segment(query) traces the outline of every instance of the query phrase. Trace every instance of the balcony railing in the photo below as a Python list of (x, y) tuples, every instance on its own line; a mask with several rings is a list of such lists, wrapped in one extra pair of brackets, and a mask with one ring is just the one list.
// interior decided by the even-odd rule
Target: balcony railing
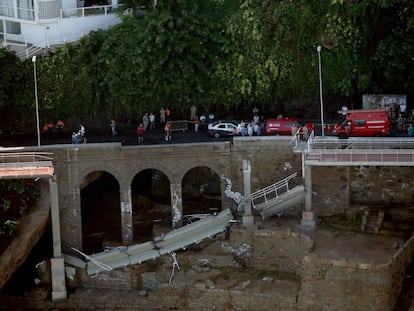
[(102, 5), (104, 6), (99, 6), (83, 7), (79, 8), (61, 9), (60, 12), (60, 18), (81, 17), (91, 16), (96, 15), (105, 15), (118, 12), (119, 10), (119, 6), (107, 5)]

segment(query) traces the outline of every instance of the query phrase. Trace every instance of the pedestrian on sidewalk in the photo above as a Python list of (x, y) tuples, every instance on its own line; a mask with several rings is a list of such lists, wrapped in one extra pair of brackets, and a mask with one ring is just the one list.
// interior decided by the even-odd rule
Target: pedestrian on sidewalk
[(138, 144), (142, 144), (144, 140), (143, 137), (144, 131), (145, 133), (144, 127), (142, 123), (140, 123), (137, 129), (138, 140)]
[(142, 120), (143, 122), (144, 131), (146, 131), (148, 129), (149, 121), (148, 113), (145, 113)]
[(197, 113), (197, 109), (195, 105), (193, 104), (190, 109), (190, 120), (193, 121), (194, 121), (194, 119)]
[(166, 121), (171, 121), (171, 112), (168, 107), (165, 109), (165, 113)]
[(166, 112), (164, 108), (162, 107), (161, 106), (160, 113), (160, 123), (163, 124), (165, 123), (165, 112)]
[(165, 139), (166, 141), (170, 141), (171, 139), (171, 121), (167, 121), (164, 127), (165, 135)]
[(112, 136), (116, 136), (118, 134), (117, 129), (117, 125), (115, 120), (113, 118), (110, 123), (111, 130)]
[(197, 115), (196, 114), (193, 118), (194, 124), (194, 129), (196, 133), (197, 133), (199, 129), (199, 125), (200, 121)]
[(150, 126), (150, 130), (155, 129), (155, 116), (151, 111), (149, 117)]

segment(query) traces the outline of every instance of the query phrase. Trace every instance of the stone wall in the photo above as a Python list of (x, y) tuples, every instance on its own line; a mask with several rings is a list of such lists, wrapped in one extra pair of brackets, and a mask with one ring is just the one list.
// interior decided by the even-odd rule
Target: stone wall
[(167, 285), (144, 295), (135, 290), (125, 291), (94, 289), (86, 289), (71, 294), (69, 300), (58, 302), (52, 302), (48, 300), (40, 299), (40, 295), (30, 298), (20, 297), (0, 296), (2, 303), (0, 306), (0, 311), (17, 310), (97, 310), (103, 311), (122, 310), (134, 310), (145, 311), (168, 310), (193, 311), (230, 310), (269, 311), (296, 311), (296, 296), (286, 297), (283, 292), (268, 293), (253, 292), (255, 293), (248, 293), (236, 290), (231, 291), (227, 290), (202, 290), (195, 288), (188, 287), (184, 288), (176, 288)]
[(233, 143), (231, 156), (232, 170), (232, 181), (237, 189), (243, 189), (243, 168), (242, 164), (244, 159), (250, 160), (251, 164), (251, 191), (253, 192), (264, 187), (272, 184), (284, 178), (293, 173), (297, 172), (298, 176), (302, 176), (301, 165), (301, 154), (293, 152), (293, 145), (290, 144), (290, 137), (261, 137), (254, 137), (242, 137), (234, 139)]
[[(313, 311), (319, 310), (364, 311), (386, 311), (393, 310), (405, 276), (405, 269), (410, 262), (414, 252), (414, 236), (404, 243), (385, 264), (365, 263), (321, 258), (312, 252), (313, 241), (307, 236), (287, 230), (276, 231), (253, 228), (249, 230), (238, 226), (232, 234), (231, 243), (235, 246), (244, 243), (252, 243), (254, 265), (250, 269), (265, 270), (274, 270), (297, 274), (300, 284), (293, 281), (257, 285), (238, 289), (229, 289), (200, 287), (188, 281), (189, 272), (178, 271), (171, 286), (165, 280), (148, 290), (142, 290), (143, 284), (138, 274), (125, 271), (112, 271), (89, 279), (84, 285), (92, 287), (72, 292), (67, 301), (51, 302), (41, 293), (32, 292), (24, 297), (1, 296), (2, 303), (0, 310), (8, 310), (12, 307), (24, 309), (30, 306), (30, 310), (89, 310), (93, 309), (106, 310), (256, 310), (264, 311), (269, 310), (281, 311), (290, 310)], [(180, 287), (175, 284), (180, 278), (189, 284)], [(169, 269), (166, 264), (164, 271), (168, 280)]]
[(312, 204), (317, 216), (324, 216), (344, 213), (348, 205), (348, 189), (347, 185), (348, 175), (348, 168), (344, 167), (312, 167)]
[(378, 204), (382, 204), (392, 202), (397, 203), (414, 204), (414, 167), (394, 167), (356, 167), (351, 170), (351, 203)]
[(375, 311), (386, 311), (393, 310), (402, 287), (405, 275), (405, 270), (410, 263), (414, 252), (414, 237), (411, 237), (396, 253), (386, 264), (375, 264), (375, 259), (370, 263), (367, 264), (342, 260), (335, 260), (319, 258), (316, 254), (310, 254), (305, 256), (303, 262), (303, 273), (301, 277), (301, 285), (298, 297), (298, 309), (305, 311), (312, 310)]
[(296, 275), (301, 275), (303, 269), (302, 264), (303, 258), (313, 250), (314, 242), (310, 236), (293, 231), (289, 228), (281, 229), (261, 229), (257, 227), (245, 227), (241, 226), (237, 227), (233, 226), (231, 230), (230, 239), (231, 244), (236, 248), (244, 244), (250, 245), (252, 250), (251, 255), (251, 259), (249, 264), (250, 268), (289, 273)]
[(312, 239), (308, 236), (288, 230), (259, 230), (254, 231), (253, 241), (254, 249), (254, 265), (256, 269), (272, 270), (300, 275), (303, 273), (303, 259), (308, 253), (312, 251), (314, 244)]
[(356, 205), (383, 206), (391, 203), (396, 204), (414, 204), (414, 171), (414, 167), (368, 167), (364, 166), (354, 167), (320, 167), (314, 166), (312, 169), (312, 192), (313, 190), (312, 204), (318, 216), (325, 216), (344, 213), (350, 204)]

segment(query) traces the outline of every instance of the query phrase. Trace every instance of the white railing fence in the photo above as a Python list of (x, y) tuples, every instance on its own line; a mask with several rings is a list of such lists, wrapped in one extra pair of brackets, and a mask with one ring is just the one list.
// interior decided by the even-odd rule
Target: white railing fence
[(289, 182), (294, 178), (297, 177), (297, 173), (294, 173), (289, 176), (271, 185), (252, 193), (251, 196), (252, 201), (251, 201), (254, 208), (259, 205), (265, 203), (266, 203), (271, 200), (274, 199), (278, 198), (280, 194), (291, 191), (290, 190), (289, 186)]
[(53, 158), (50, 156), (54, 153), (40, 152), (32, 152), (10, 153), (0, 153), (0, 167), (4, 168), (5, 167), (17, 167), (34, 166), (32, 165), (39, 166), (46, 166), (51, 167)]

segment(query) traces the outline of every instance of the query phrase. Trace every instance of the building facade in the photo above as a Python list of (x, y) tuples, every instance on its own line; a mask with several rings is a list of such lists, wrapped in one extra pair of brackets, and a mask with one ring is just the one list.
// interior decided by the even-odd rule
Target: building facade
[(118, 0), (108, 0), (107, 5), (97, 5), (85, 7), (85, 0), (0, 0), (0, 38), (3, 46), (33, 46), (41, 48), (48, 48), (52, 46), (76, 41), (90, 32), (99, 29), (107, 29), (119, 23), (120, 19), (118, 15), (119, 9)]

